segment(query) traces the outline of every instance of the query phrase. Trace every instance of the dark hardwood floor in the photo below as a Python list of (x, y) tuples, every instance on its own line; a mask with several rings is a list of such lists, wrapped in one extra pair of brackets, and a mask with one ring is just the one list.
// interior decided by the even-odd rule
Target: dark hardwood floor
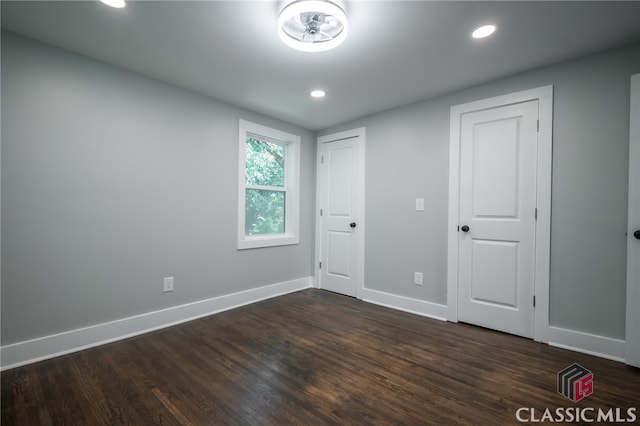
[[(627, 408), (640, 407), (640, 371), (624, 364), (556, 348), (525, 339), (463, 324), (446, 323), (373, 305), (325, 291), (312, 289), (276, 298), (126, 340), (3, 372), (1, 376), (2, 425), (108, 425), (127, 424), (216, 425), (429, 424), (517, 424), (516, 411), (521, 407), (532, 407), (538, 420), (546, 408), (600, 408), (606, 411), (617, 408), (628, 421)], [(594, 393), (576, 404), (556, 392), (556, 373), (576, 361), (594, 373)], [(529, 419), (531, 412), (529, 408), (520, 415)]]

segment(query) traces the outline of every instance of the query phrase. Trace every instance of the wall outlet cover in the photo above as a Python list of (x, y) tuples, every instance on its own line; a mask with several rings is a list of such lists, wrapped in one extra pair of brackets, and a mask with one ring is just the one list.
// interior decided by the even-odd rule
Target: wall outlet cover
[(169, 292), (173, 291), (174, 287), (174, 277), (165, 277), (164, 280), (163, 292)]
[(417, 285), (423, 285), (423, 273), (419, 272), (415, 272), (414, 275), (414, 284)]

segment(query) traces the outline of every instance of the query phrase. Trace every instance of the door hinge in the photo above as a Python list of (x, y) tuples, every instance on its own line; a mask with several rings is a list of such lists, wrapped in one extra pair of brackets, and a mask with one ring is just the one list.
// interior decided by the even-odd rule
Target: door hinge
[(460, 232), (460, 226), (457, 226), (457, 232)]
[(322, 262), (319, 262), (319, 269), (323, 268), (322, 267)]
[(537, 122), (536, 129), (538, 133), (539, 131), (540, 123), (538, 119)]
[(320, 216), (323, 216), (323, 209), (320, 209)]
[(535, 219), (537, 222), (538, 218), (538, 210), (539, 209), (535, 208)]
[(321, 164), (325, 163), (324, 162), (324, 156), (321, 156)]
[(536, 303), (536, 297), (534, 294), (533, 299), (533, 306), (535, 309)]

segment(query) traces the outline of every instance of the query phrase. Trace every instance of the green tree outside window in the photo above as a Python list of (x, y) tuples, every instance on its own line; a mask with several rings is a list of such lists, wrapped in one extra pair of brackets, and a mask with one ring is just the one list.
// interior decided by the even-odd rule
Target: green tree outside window
[(245, 180), (247, 188), (245, 190), (245, 235), (268, 234), (285, 233), (285, 226), (286, 203), (285, 196), (285, 175), (286, 145), (266, 141), (250, 137), (246, 138), (246, 165)]

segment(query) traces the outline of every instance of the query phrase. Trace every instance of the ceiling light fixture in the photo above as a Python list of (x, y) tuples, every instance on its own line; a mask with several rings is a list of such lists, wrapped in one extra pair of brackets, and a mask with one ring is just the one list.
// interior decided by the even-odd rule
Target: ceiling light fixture
[(103, 3), (114, 8), (122, 8), (126, 6), (125, 0), (99, 0)]
[(344, 41), (348, 32), (348, 22), (345, 12), (336, 4), (326, 0), (298, 0), (288, 5), (281, 11), (278, 23), (279, 36), (284, 43), (295, 49), (308, 52), (317, 52), (326, 51), (336, 47)]
[(314, 98), (321, 98), (325, 97), (326, 93), (324, 90), (314, 90), (309, 94)]
[(496, 29), (496, 25), (486, 25), (478, 28), (472, 33), (472, 37), (478, 39), (487, 37), (494, 33)]

